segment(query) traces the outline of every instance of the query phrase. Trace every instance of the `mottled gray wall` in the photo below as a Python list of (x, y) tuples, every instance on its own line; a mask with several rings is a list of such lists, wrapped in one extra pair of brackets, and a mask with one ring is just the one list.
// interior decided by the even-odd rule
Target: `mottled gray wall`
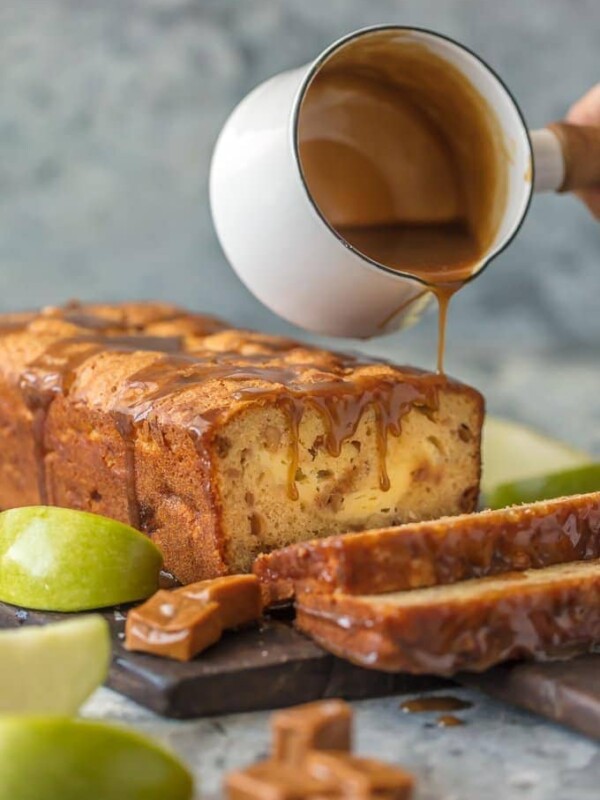
[[(207, 204), (207, 172), (213, 142), (230, 109), (253, 85), (283, 68), (306, 62), (339, 35), (363, 25), (389, 21), (429, 26), (461, 40), (484, 56), (512, 87), (532, 127), (561, 116), (573, 100), (600, 77), (600, 3), (596, 0), (437, 0), (1, 0), (0, 13), (0, 302), (2, 308), (38, 305), (76, 296), (83, 298), (163, 297), (217, 312), (245, 324), (282, 330), (286, 328), (247, 294), (225, 262), (212, 229)], [(584, 345), (590, 353), (600, 344), (600, 228), (572, 198), (538, 198), (517, 241), (455, 304), (451, 328), (451, 362), (461, 364), (461, 349), (498, 341), (514, 346), (561, 348)], [(395, 345), (405, 358), (430, 346), (435, 321), (433, 315)]]

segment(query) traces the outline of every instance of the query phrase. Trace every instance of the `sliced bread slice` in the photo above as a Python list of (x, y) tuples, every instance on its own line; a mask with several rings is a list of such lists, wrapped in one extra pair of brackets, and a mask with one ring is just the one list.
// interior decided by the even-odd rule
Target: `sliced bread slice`
[(600, 642), (600, 560), (566, 564), (462, 582), (451, 585), (377, 595), (319, 594), (300, 594), (297, 601), (297, 625), (327, 650), (360, 665), (382, 670), (449, 675), (461, 670), (480, 671), (506, 660), (522, 658), (546, 659), (567, 657), (576, 653), (589, 651)]
[(254, 571), (261, 581), (268, 603), (288, 599), (295, 593), (340, 591), (350, 594), (373, 594), (419, 588), (497, 574), (507, 571), (546, 567), (556, 563), (600, 558), (600, 491), (492, 511), (487, 511), (322, 539), (295, 545), (259, 557), (254, 564)]

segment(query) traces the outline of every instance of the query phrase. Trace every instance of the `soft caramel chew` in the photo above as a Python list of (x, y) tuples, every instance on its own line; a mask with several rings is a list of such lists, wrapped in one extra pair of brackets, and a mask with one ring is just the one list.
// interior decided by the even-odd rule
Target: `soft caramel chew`
[(125, 521), (148, 533), (163, 551), (166, 567), (183, 583), (249, 570), (256, 555), (302, 540), (473, 510), (477, 501), (480, 470), (480, 434), (483, 412), (482, 398), (476, 391), (442, 376), (316, 349), (279, 337), (233, 329), (220, 321), (162, 304), (127, 304), (120, 306), (71, 306), (0, 319), (0, 508), (46, 503), (86, 510)]
[(522, 658), (544, 659), (567, 657), (575, 653), (586, 652), (600, 643), (600, 560), (559, 565), (435, 587), (376, 595), (300, 594), (297, 601), (297, 625), (327, 650), (360, 665), (382, 670), (449, 675), (461, 670), (480, 671), (507, 660)]
[(228, 775), (225, 780), (226, 797), (230, 800), (326, 800), (330, 798), (340, 800), (410, 800), (414, 783), (412, 776), (397, 767), (374, 760), (357, 757), (351, 754), (353, 717), (351, 707), (342, 700), (325, 700), (294, 707), (272, 715), (273, 751), (269, 759)]
[(273, 736), (273, 759), (300, 767), (310, 750), (330, 750), (348, 752), (352, 749), (352, 711), (350, 706), (342, 700), (334, 699), (310, 703), (283, 710), (273, 714), (271, 721)]
[(414, 779), (410, 774), (401, 769), (377, 760), (358, 757), (347, 753), (315, 751), (308, 754), (305, 763), (306, 772), (313, 777), (326, 782), (335, 781), (339, 787), (342, 797), (375, 800), (410, 800), (414, 785)]
[(600, 558), (600, 492), (460, 516), (343, 536), (338, 536), (296, 545), (259, 557), (253, 568), (261, 581), (268, 603), (287, 599), (295, 593), (340, 591), (349, 594), (375, 594), (425, 587), (492, 575), (508, 571), (543, 567), (562, 562)]
[(344, 753), (339, 754), (312, 752), (300, 767), (271, 760), (264, 761), (228, 775), (225, 780), (226, 797), (230, 800), (330, 800), (409, 800), (412, 795), (414, 782), (411, 776), (403, 770), (371, 759), (360, 758)]
[(181, 596), (175, 597), (172, 592), (160, 590), (143, 604), (130, 610), (127, 616), (125, 645), (128, 650), (147, 652), (181, 661), (188, 661), (220, 639), (223, 631), (220, 609), (217, 603), (200, 603)]
[(170, 591), (160, 590), (144, 603), (131, 610), (127, 615), (125, 647), (130, 650), (147, 652), (184, 661), (190, 660), (219, 639), (223, 631), (258, 621), (262, 612), (262, 598), (258, 579), (252, 575), (235, 575), (211, 579)]
[(254, 575), (232, 575), (190, 584), (180, 589), (175, 590), (174, 594), (184, 597), (196, 602), (214, 602), (218, 604), (223, 628), (228, 629), (239, 627), (258, 620), (262, 613), (262, 599), (259, 581)]
[(321, 780), (311, 777), (307, 772), (304, 765), (297, 767), (272, 760), (266, 760), (250, 766), (245, 769), (229, 773), (224, 781), (225, 797), (230, 800), (345, 800), (335, 779)]

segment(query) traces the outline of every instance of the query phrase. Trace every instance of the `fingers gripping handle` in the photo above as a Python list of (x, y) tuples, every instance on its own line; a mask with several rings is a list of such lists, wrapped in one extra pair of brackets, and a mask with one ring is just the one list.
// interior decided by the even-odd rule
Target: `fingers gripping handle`
[(565, 192), (600, 186), (600, 127), (592, 126), (574, 125), (563, 122), (556, 122), (542, 130), (538, 130), (531, 133), (535, 170), (535, 192), (557, 191)]

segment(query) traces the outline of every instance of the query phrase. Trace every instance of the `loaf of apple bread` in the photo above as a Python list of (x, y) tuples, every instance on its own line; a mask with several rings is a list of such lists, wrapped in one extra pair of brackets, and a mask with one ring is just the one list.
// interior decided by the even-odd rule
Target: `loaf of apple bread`
[(283, 338), (234, 329), (221, 321), (162, 304), (73, 305), (0, 318), (0, 508), (44, 503), (81, 509), (127, 521), (153, 538), (164, 553), (166, 568), (184, 583), (248, 569), (256, 555), (306, 539), (471, 511), (477, 505), (483, 401), (476, 391), (443, 376), (317, 349)]

